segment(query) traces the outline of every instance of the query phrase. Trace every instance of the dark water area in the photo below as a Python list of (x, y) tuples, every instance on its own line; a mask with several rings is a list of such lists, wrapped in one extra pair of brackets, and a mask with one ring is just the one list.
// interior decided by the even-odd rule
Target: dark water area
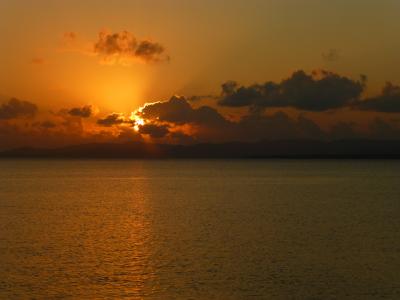
[(357, 299), (400, 299), (400, 161), (336, 160), (173, 160), (152, 161), (130, 160), (51, 160), (1, 160), (0, 165), (0, 299)]

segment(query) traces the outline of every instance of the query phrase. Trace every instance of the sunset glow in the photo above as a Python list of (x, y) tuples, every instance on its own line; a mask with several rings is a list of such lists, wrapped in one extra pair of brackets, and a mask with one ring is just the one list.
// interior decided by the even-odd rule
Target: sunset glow
[(133, 121), (134, 125), (133, 127), (135, 131), (139, 131), (140, 126), (143, 126), (145, 123), (145, 121), (136, 115), (135, 116), (133, 112), (132, 114), (131, 119)]
[(0, 299), (194, 299), (400, 299), (400, 184), (400, 0), (4, 0), (0, 0)]
[[(327, 4), (314, 1), (307, 6), (287, 1), (258, 1), (249, 5), (239, 0), (227, 8), (221, 1), (189, 2), (183, 11), (178, 1), (156, 1), (158, 9), (145, 1), (122, 1), (118, 7), (102, 1), (85, 3), (43, 0), (32, 2), (16, 0), (1, 2), (0, 7), (2, 40), (6, 46), (1, 48), (2, 66), (0, 81), (0, 126), (2, 138), (1, 149), (29, 146), (42, 147), (110, 141), (139, 141), (174, 144), (285, 139), (304, 139), (333, 140), (350, 138), (373, 139), (396, 139), (400, 137), (400, 126), (397, 115), (400, 109), (399, 55), (389, 49), (396, 49), (397, 40), (380, 39), (383, 35), (400, 30), (400, 22), (385, 22), (381, 20), (394, 20), (394, 12), (400, 9), (398, 2), (387, 1), (383, 4), (364, 0), (362, 13), (352, 3), (336, 3), (327, 11)], [(358, 11), (358, 29), (354, 28), (354, 17), (350, 14), (342, 15), (340, 25), (334, 12), (353, 11)], [(34, 25), (22, 33), (18, 22), (21, 18)], [(319, 15), (321, 22), (315, 27), (309, 15)], [(69, 21), (72, 14), (82, 21), (73, 24)], [(41, 11), (40, 18), (35, 18), (31, 11)], [(373, 14), (377, 20), (373, 27), (369, 23)], [(105, 14), (97, 14), (90, 3), (94, 5)], [(379, 61), (373, 57), (386, 57)]]

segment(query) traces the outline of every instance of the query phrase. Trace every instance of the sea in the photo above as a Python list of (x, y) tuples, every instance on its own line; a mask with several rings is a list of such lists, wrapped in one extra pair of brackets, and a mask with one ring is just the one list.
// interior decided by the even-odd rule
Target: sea
[(0, 160), (0, 299), (382, 299), (400, 299), (400, 161), (390, 160)]

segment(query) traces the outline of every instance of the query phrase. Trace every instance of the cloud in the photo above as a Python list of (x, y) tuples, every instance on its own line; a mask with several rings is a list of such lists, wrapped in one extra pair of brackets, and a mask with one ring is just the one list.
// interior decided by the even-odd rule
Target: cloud
[(395, 140), (400, 139), (400, 129), (385, 121), (380, 118), (375, 118), (375, 120), (369, 124), (369, 133), (371, 138), (376, 139), (393, 139)]
[(147, 62), (155, 62), (163, 60), (169, 60), (169, 57), (163, 57), (163, 52), (164, 54), (165, 48), (160, 44), (155, 42), (147, 41), (149, 40), (144, 40), (139, 43), (135, 51), (135, 55), (140, 58)]
[(236, 129), (235, 129), (238, 140), (243, 140), (254, 141), (266, 139), (268, 140), (291, 139), (326, 139), (325, 131), (324, 133), (317, 124), (311, 120), (301, 116), (296, 119), (288, 117), (289, 115), (281, 111), (279, 111), (271, 115), (251, 114), (243, 117), (236, 125)]
[(329, 51), (327, 52), (322, 53), (322, 59), (328, 62), (334, 62), (340, 59), (340, 52), (336, 49), (329, 49)]
[(180, 125), (188, 123), (195, 124), (216, 124), (214, 125), (222, 124), (226, 122), (225, 118), (214, 109), (208, 106), (203, 106), (194, 110), (184, 97), (173, 96), (169, 101), (150, 103), (141, 108), (138, 114), (145, 119), (156, 119), (160, 121), (171, 122)]
[(57, 126), (54, 122), (47, 120), (40, 123), (41, 128), (42, 127), (48, 129), (55, 128)]
[(101, 31), (99, 34), (98, 39), (94, 44), (94, 53), (101, 57), (104, 62), (113, 63), (119, 63), (126, 64), (132, 60), (137, 59), (147, 62), (156, 62), (169, 60), (169, 56), (165, 52), (165, 47), (158, 43), (148, 40), (139, 40), (131, 33), (125, 30), (120, 32), (112, 33), (108, 31)]
[(131, 127), (124, 126), (126, 127), (121, 127), (119, 128), (119, 132), (116, 138), (117, 141), (120, 142), (126, 142), (139, 141), (143, 141), (143, 139), (142, 135), (138, 132), (134, 130), (133, 131)]
[(335, 124), (334, 124), (330, 131), (330, 135), (331, 139), (337, 140), (348, 139), (355, 139), (363, 137), (362, 135), (354, 130), (355, 123), (349, 122), (339, 122)]
[(46, 62), (44, 58), (36, 57), (34, 58), (32, 58), (30, 62), (31, 64), (38, 65), (42, 65), (46, 63), (44, 62)]
[(62, 39), (63, 37), (63, 44), (66, 46), (72, 46), (77, 42), (78, 38), (78, 34), (76, 32), (70, 31), (64, 33)]
[[(54, 119), (41, 121), (37, 120), (31, 123), (29, 121), (11, 122), (0, 120), (0, 150), (13, 148), (24, 147), (50, 148), (81, 144), (96, 143), (104, 143), (124, 141), (123, 137), (120, 140), (118, 133), (108, 129), (99, 131), (85, 128), (81, 126), (79, 118), (72, 117), (68, 119), (68, 115), (60, 116), (49, 115), (49, 117), (54, 117)], [(39, 119), (41, 116), (37, 116)]]
[[(301, 115), (298, 119), (291, 119), (285, 112), (278, 112), (269, 116), (261, 114), (252, 114), (244, 116), (236, 122), (227, 119), (212, 107), (207, 106), (203, 106), (199, 108), (194, 108), (189, 104), (185, 98), (174, 96), (169, 101), (150, 103), (141, 108), (136, 114), (148, 124), (165, 125), (169, 127), (164, 130), (165, 135), (168, 128), (170, 132), (168, 138), (191, 142), (213, 142), (232, 141), (236, 140), (241, 141), (252, 141), (264, 139), (280, 139), (303, 138), (322, 139), (327, 136), (316, 123)], [(187, 137), (188, 135), (192, 137), (191, 141)]]
[(144, 134), (146, 134), (153, 138), (160, 138), (164, 137), (169, 133), (168, 126), (166, 125), (146, 124), (139, 126), (139, 133)]
[[(166, 101), (147, 103), (133, 113), (111, 113), (98, 119), (90, 118), (94, 113), (94, 107), (89, 105), (78, 106), (56, 112), (39, 111), (35, 104), (13, 98), (0, 104), (0, 148), (23, 146), (49, 147), (96, 142), (117, 142), (138, 141), (181, 144), (212, 143), (243, 141), (310, 139), (317, 140), (354, 139), (400, 139), (400, 122), (393, 117), (379, 112), (400, 112), (400, 87), (388, 82), (379, 95), (361, 100), (361, 95), (365, 87), (366, 78), (362, 75), (358, 81), (331, 72), (321, 71), (308, 74), (303, 71), (297, 71), (288, 78), (281, 81), (243, 86), (234, 81), (227, 81), (222, 86), (222, 94), (219, 98), (219, 105), (226, 106), (247, 108), (233, 117), (223, 114), (224, 109), (192, 102), (200, 99), (175, 96)], [(332, 120), (321, 121), (328, 114), (314, 113), (344, 107), (375, 112), (363, 114), (349, 111), (335, 112), (335, 116), (342, 121), (336, 123)], [(278, 111), (270, 108), (293, 108), (303, 111), (289, 110)], [(212, 98), (216, 96), (198, 96), (198, 98)], [(108, 50), (111, 54), (115, 51), (112, 47)]]
[(296, 126), (298, 127), (298, 131), (300, 131), (300, 136), (301, 134), (303, 138), (307, 138), (318, 139), (318, 140), (327, 138), (326, 137), (326, 133), (322, 131), (322, 129), (313, 121), (307, 118), (303, 115), (300, 115), (297, 120), (297, 122)]
[(184, 133), (180, 131), (175, 131), (177, 132), (170, 132), (169, 136), (168, 137), (170, 142), (174, 144), (192, 144), (196, 141), (194, 137), (190, 135)]
[(119, 33), (109, 33), (105, 31), (100, 31), (98, 41), (95, 43), (94, 48), (96, 53), (106, 56), (120, 55), (124, 55), (129, 56), (134, 55), (135, 51), (137, 47), (137, 42), (136, 38), (132, 34), (127, 31), (123, 31)]
[[(283, 111), (250, 113), (234, 120), (226, 117), (212, 107), (208, 106), (194, 107), (183, 97), (173, 96), (169, 101), (148, 103), (133, 114), (131, 119), (127, 118), (125, 114), (113, 113), (95, 121), (91, 118), (84, 122), (81, 116), (89, 115), (89, 108), (85, 113), (85, 106), (80, 106), (55, 113), (43, 111), (38, 115), (36, 106), (29, 110), (18, 100), (11, 100), (0, 107), (0, 149), (25, 146), (44, 147), (55, 147), (67, 145), (100, 142), (121, 142), (138, 141), (179, 144), (212, 143), (239, 141), (284, 140), (300, 140), (305, 139), (320, 140), (353, 139), (367, 138), (372, 139), (400, 139), (399, 121), (382, 118), (378, 118), (369, 123), (368, 128), (361, 123), (341, 122), (332, 125), (330, 129), (323, 130), (318, 123), (309, 118), (305, 113), (294, 115)], [(360, 132), (356, 132), (353, 128), (359, 125)]]
[(93, 112), (93, 107), (90, 105), (86, 105), (81, 107), (76, 107), (69, 110), (68, 113), (69, 114), (72, 116), (87, 118), (91, 116)]
[(97, 120), (97, 124), (102, 126), (109, 127), (116, 125), (120, 125), (124, 123), (125, 123), (125, 119), (122, 114), (117, 113), (113, 113), (109, 115), (102, 119)]
[(76, 49), (78, 40), (78, 35), (77, 33), (72, 31), (67, 31), (69, 32), (64, 32), (61, 42), (62, 47), (69, 51), (76, 51), (80, 52), (81, 50)]
[(56, 147), (66, 145), (77, 144), (89, 142), (94, 133), (84, 128), (80, 118), (73, 117), (64, 113), (56, 113), (44, 110), (28, 118), (22, 117), (10, 119), (0, 120), (0, 149), (28, 146), (37, 147)]
[(77, 38), (77, 33), (70, 31), (69, 32), (65, 32), (63, 36), (64, 39), (67, 40), (76, 40)]
[(362, 101), (355, 103), (354, 107), (363, 110), (391, 113), (396, 113), (400, 112), (400, 86), (396, 86), (389, 82), (387, 82), (382, 91), (381, 94), (375, 97), (368, 98)]
[(256, 84), (249, 86), (240, 86), (237, 82), (229, 81), (222, 85), (222, 97), (218, 103), (223, 106), (240, 107), (251, 107), (257, 110), (269, 107), (291, 107), (302, 110), (309, 111), (324, 111), (347, 106), (358, 100), (365, 88), (366, 77), (361, 75), (359, 80), (353, 80), (328, 71), (321, 71), (308, 74), (301, 70), (293, 73), (290, 78), (284, 80), (279, 83), (270, 81), (263, 84)]
[(11, 98), (8, 102), (1, 105), (0, 108), (0, 120), (5, 120), (18, 118), (23, 117), (33, 117), (37, 113), (38, 109), (36, 105), (30, 102), (26, 101), (22, 101), (15, 98)]
[(179, 140), (187, 142), (191, 139), (186, 138), (188, 135), (192, 137), (194, 141), (200, 142), (205, 141), (215, 141), (228, 138), (234, 133), (234, 124), (225, 118), (215, 109), (208, 106), (204, 106), (197, 108), (193, 108), (184, 97), (173, 96), (170, 100), (162, 102), (148, 103), (137, 111), (135, 115), (144, 120), (146, 124), (167, 125), (170, 132), (169, 138), (175, 141)]
[(195, 95), (188, 97), (187, 96), (187, 101), (192, 102), (197, 102), (208, 99), (212, 99), (216, 100), (219, 99), (219, 96), (208, 94), (210, 95)]

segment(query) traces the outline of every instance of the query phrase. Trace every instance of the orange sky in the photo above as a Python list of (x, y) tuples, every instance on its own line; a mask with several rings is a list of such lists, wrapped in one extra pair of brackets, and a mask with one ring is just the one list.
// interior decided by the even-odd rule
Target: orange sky
[[(5, 0), (0, 2), (0, 32), (2, 39), (0, 50), (0, 104), (13, 97), (35, 103), (42, 114), (91, 104), (99, 118), (114, 112), (129, 114), (147, 102), (165, 101), (176, 94), (188, 97), (208, 95), (213, 97), (193, 102), (193, 106), (209, 105), (216, 108), (227, 117), (246, 114), (247, 108), (218, 107), (216, 97), (221, 95), (221, 84), (232, 79), (244, 86), (269, 81), (277, 82), (290, 77), (295, 70), (311, 71), (325, 69), (355, 80), (362, 74), (368, 75), (368, 83), (362, 97), (378, 95), (386, 81), (400, 84), (400, 58), (397, 51), (400, 47), (400, 40), (395, 38), (400, 30), (400, 2), (395, 0), (338, 0), (333, 2), (313, 0), (302, 2), (295, 0), (273, 0), (229, 1), (185, 1), (173, 0), (121, 1), (99, 1)], [(283, 109), (292, 117), (305, 114), (325, 128), (337, 121), (357, 119), (359, 123), (367, 123), (377, 115), (367, 112), (316, 113)], [(135, 54), (129, 51), (130, 44), (117, 53), (98, 35), (102, 32), (107, 35), (127, 33), (125, 38), (134, 44)], [(383, 119), (397, 119), (395, 114), (382, 114)]]

